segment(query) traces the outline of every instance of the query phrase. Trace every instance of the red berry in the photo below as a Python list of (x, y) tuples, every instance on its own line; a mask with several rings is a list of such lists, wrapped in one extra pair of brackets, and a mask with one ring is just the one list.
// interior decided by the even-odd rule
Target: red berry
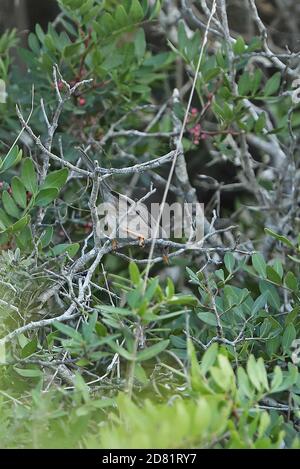
[(87, 103), (86, 102), (85, 98), (80, 97), (78, 100), (78, 101), (79, 106), (83, 106)]
[(58, 89), (61, 91), (62, 90), (64, 86), (61, 80), (60, 82), (59, 80), (58, 85)]
[(83, 226), (85, 234), (86, 233), (90, 233), (91, 230), (93, 226), (94, 225), (90, 222), (85, 223)]

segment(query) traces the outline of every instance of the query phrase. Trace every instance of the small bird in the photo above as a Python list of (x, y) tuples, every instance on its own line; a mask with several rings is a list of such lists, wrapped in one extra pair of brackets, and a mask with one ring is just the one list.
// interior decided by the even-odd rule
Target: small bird
[(115, 235), (114, 237), (121, 239), (127, 238), (134, 239), (138, 239), (141, 246), (143, 246), (146, 239), (151, 237), (151, 216), (146, 206), (138, 201), (135, 201), (129, 197), (113, 190), (106, 181), (102, 179), (100, 183), (100, 192), (103, 202), (108, 205), (114, 210), (108, 210), (106, 220), (111, 235)]
[[(157, 222), (145, 205), (139, 201), (135, 201), (129, 197), (118, 192), (112, 189), (108, 183), (102, 178), (100, 178), (100, 184), (99, 188), (101, 197), (104, 203), (108, 205), (105, 218), (102, 222), (102, 228), (106, 226), (105, 233), (115, 241), (116, 238), (121, 239), (135, 239), (139, 240), (139, 244), (143, 246), (146, 239), (150, 238), (155, 229)], [(84, 156), (84, 160), (91, 171), (97, 170), (97, 162), (95, 162), (88, 156), (84, 150), (80, 148), (81, 154)], [(165, 237), (163, 230), (159, 230), (159, 235)], [(100, 206), (101, 214), (104, 214), (104, 207)]]

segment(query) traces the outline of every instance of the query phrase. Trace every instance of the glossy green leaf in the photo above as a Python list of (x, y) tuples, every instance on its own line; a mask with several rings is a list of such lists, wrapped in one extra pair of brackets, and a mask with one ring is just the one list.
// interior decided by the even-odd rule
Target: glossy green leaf
[(3, 206), (8, 215), (14, 218), (19, 218), (20, 216), (20, 212), (14, 200), (11, 196), (7, 191), (4, 191), (2, 194), (2, 200)]
[(21, 173), (21, 178), (22, 182), (27, 190), (28, 191), (33, 194), (37, 193), (38, 187), (37, 178), (35, 169), (33, 161), (29, 158), (26, 158), (23, 163)]
[(268, 97), (275, 94), (279, 89), (281, 81), (281, 73), (279, 72), (277, 72), (268, 80), (263, 91), (263, 95), (266, 97)]
[(148, 347), (141, 351), (137, 353), (137, 361), (139, 362), (143, 361), (148, 360), (156, 356), (166, 349), (169, 344), (169, 340), (163, 340), (153, 345)]
[(42, 189), (53, 188), (57, 188), (55, 189), (59, 190), (63, 187), (67, 180), (68, 176), (68, 168), (64, 168), (59, 170), (51, 172), (48, 174), (41, 188)]
[(2, 160), (0, 158), (0, 173), (2, 173), (19, 163), (22, 158), (22, 150), (19, 150), (18, 146), (13, 146)]
[(259, 275), (264, 278), (266, 278), (267, 274), (266, 273), (266, 263), (263, 256), (259, 253), (256, 253), (252, 255), (252, 264), (254, 268)]
[(36, 206), (42, 207), (46, 207), (48, 205), (56, 199), (59, 191), (57, 189), (53, 188), (50, 188), (46, 189), (41, 189), (37, 194), (34, 202)]
[(66, 243), (64, 244), (59, 244), (53, 247), (51, 251), (54, 256), (59, 256), (66, 253), (71, 257), (74, 257), (77, 253), (80, 247), (79, 243), (68, 244)]
[(142, 20), (144, 16), (143, 8), (138, 0), (131, 0), (131, 4), (129, 12), (129, 18), (134, 22), (138, 22)]
[(19, 177), (15, 176), (12, 180), (11, 186), (12, 188), (12, 194), (15, 201), (21, 208), (25, 209), (27, 205), (27, 202), (26, 189), (24, 185)]

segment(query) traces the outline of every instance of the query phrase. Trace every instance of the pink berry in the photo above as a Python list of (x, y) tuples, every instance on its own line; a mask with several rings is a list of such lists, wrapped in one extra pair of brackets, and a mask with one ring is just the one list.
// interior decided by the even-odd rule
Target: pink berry
[(83, 106), (87, 103), (86, 102), (85, 98), (82, 98), (82, 97), (78, 99), (78, 102), (79, 106)]

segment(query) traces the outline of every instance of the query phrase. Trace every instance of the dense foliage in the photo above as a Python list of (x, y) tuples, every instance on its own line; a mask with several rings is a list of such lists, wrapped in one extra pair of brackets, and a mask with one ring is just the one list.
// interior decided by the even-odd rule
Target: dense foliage
[[(299, 117), (297, 71), (297, 54), (287, 51), (274, 55), (268, 44), (267, 33), (254, 0), (248, 2), (257, 36), (230, 35), (225, 0), (202, 2), (202, 8), (193, 11), (188, 2), (134, 0), (58, 0), (61, 12), (45, 32), (39, 25), (29, 35), (27, 49), (17, 48), (18, 32), (5, 32), (0, 39), (0, 145), (1, 149), (0, 170), (0, 374), (0, 447), (167, 448), (299, 448), (300, 388), (299, 361), (300, 310), (299, 164), (298, 137)], [(103, 196), (101, 185), (104, 177), (121, 193), (138, 199), (161, 200), (205, 203), (204, 238), (191, 247), (186, 238), (157, 239), (149, 266), (152, 239), (107, 240), (99, 239), (97, 207)], [(174, 174), (165, 193), (171, 164), (175, 158)]]

